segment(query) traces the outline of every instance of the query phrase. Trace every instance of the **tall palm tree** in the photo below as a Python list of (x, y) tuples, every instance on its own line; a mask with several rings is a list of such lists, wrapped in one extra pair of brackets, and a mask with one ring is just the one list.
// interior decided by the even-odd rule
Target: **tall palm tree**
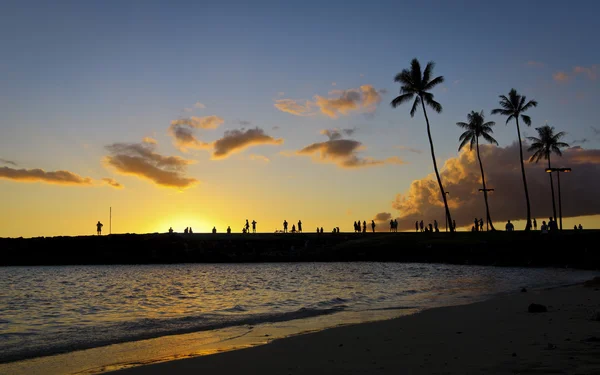
[[(436, 112), (440, 113), (443, 110), (441, 104), (434, 100), (434, 95), (428, 91), (432, 89), (437, 85), (444, 82), (443, 75), (432, 79), (432, 74), (435, 62), (428, 62), (423, 72), (418, 60), (415, 57), (411, 62), (411, 69), (404, 69), (396, 75), (394, 81), (401, 84), (400, 95), (392, 100), (391, 105), (395, 108), (408, 101), (414, 100), (410, 113), (413, 118), (419, 105), (421, 105), (425, 117), (429, 142), (434, 169), (445, 208), (446, 218), (450, 224), (453, 223), (450, 213), (445, 192), (441, 180), (438, 170), (430, 128), (430, 124), (427, 116), (425, 104), (432, 108)], [(449, 225), (451, 233), (455, 231), (453, 225)]]
[[(551, 165), (550, 155), (553, 152), (559, 156), (563, 156), (560, 148), (569, 147), (568, 143), (560, 142), (560, 139), (567, 134), (563, 132), (554, 133), (554, 127), (547, 125), (545, 125), (536, 129), (539, 137), (528, 137), (527, 139), (533, 143), (531, 145), (527, 151), (532, 151), (535, 153), (530, 157), (529, 161), (539, 162), (542, 158), (548, 161), (548, 168), (552, 168)], [(555, 222), (557, 217), (556, 212), (555, 196), (554, 191), (552, 173), (549, 173), (552, 198), (553, 217), (554, 217)]]
[(480, 113), (472, 111), (467, 116), (468, 122), (457, 122), (456, 125), (466, 130), (461, 135), (459, 139), (461, 142), (458, 149), (460, 151), (465, 145), (469, 144), (470, 150), (473, 150), (473, 146), (475, 143), (477, 156), (479, 163), (481, 173), (486, 212), (486, 219), (490, 226), (492, 231), (495, 231), (491, 218), (489, 210), (488, 199), (485, 177), (479, 150), (479, 137), (483, 137), (488, 143), (498, 145), (498, 142), (489, 134), (493, 133), (492, 126), (496, 125), (494, 121), (485, 122), (484, 113), (482, 110)]
[(531, 228), (531, 215), (530, 202), (523, 158), (522, 143), (519, 122), (519, 116), (527, 126), (531, 126), (531, 118), (523, 113), (529, 109), (538, 105), (537, 101), (533, 100), (527, 101), (525, 96), (521, 96), (514, 88), (509, 91), (508, 97), (505, 95), (499, 95), (500, 99), (499, 103), (501, 107), (491, 111), (491, 115), (498, 114), (507, 116), (506, 124), (510, 123), (510, 120), (514, 119), (516, 123), (519, 146), (521, 169), (526, 201), (527, 215), (527, 223), (525, 229), (528, 232)]

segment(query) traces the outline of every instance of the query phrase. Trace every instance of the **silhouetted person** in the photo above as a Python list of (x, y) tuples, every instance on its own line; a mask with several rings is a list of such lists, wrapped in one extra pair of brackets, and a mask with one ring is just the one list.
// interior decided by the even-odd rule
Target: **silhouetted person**
[(256, 233), (256, 226), (257, 222), (254, 220), (253, 219), (252, 225), (252, 229), (253, 233)]
[(173, 230), (171, 226), (168, 231), (169, 234), (172, 234), (173, 232)]
[(193, 234), (192, 227), (190, 227), (189, 230), (189, 234)]
[(537, 230), (537, 222), (535, 218), (533, 220), (533, 226), (534, 230)]
[(217, 232), (216, 227), (213, 227), (212, 232), (214, 234), (218, 233)]
[(456, 224), (455, 220), (453, 220), (452, 224), (452, 228), (455, 232), (456, 230)]
[(508, 220), (505, 226), (505, 230), (508, 231), (514, 231), (514, 225), (512, 224), (510, 220)]
[(478, 231), (479, 227), (479, 222), (477, 218), (474, 218), (474, 223), (475, 231)]
[(558, 227), (556, 221), (551, 217), (550, 216), (548, 224), (548, 228), (549, 232), (554, 232), (558, 230)]
[(398, 226), (398, 224), (397, 219), (394, 219), (394, 232), (397, 232)]
[(390, 232), (393, 232), (394, 226), (394, 222), (392, 218), (390, 221)]
[(292, 226), (291, 232), (294, 233), (296, 232), (296, 228), (294, 224)]
[(249, 230), (250, 226), (248, 220), (249, 219), (246, 219), (245, 228), (246, 229), (245, 233), (249, 233)]
[(479, 220), (479, 230), (483, 232), (483, 220), (481, 217)]
[(283, 223), (283, 227), (284, 233), (287, 233), (288, 224), (286, 220), (284, 220)]
[(578, 229), (577, 224), (576, 226), (575, 224), (573, 229), (576, 230)]
[(420, 231), (423, 232), (424, 230), (424, 223), (422, 219), (419, 223)]
[(184, 230), (184, 234), (188, 234), (189, 231), (187, 226)]
[(367, 226), (366, 221), (363, 221), (363, 228), (362, 232), (365, 233), (366, 233)]
[(371, 223), (372, 230), (373, 234), (375, 231), (375, 227), (376, 225), (373, 219)]
[(322, 235), (323, 231), (323, 227), (320, 228), (320, 232)]
[(578, 227), (579, 230), (583, 230), (583, 228), (581, 224), (579, 224)]
[(300, 219), (298, 222), (298, 232), (300, 232), (301, 234), (302, 230), (302, 223)]
[(415, 225), (416, 232), (419, 232), (419, 222), (417, 221), (416, 220)]
[(433, 226), (430, 222), (428, 225), (429, 229), (429, 232), (433, 232)]
[(471, 229), (471, 232), (475, 232), (476, 230), (474, 224)]
[(231, 233), (231, 229), (229, 225), (227, 228), (227, 233), (230, 234)]
[(544, 234), (548, 233), (548, 227), (545, 221), (542, 221), (542, 224), (540, 230), (541, 228), (541, 233)]
[(438, 225), (437, 219), (436, 221), (434, 218), (434, 228), (435, 232), (439, 232)]
[(97, 235), (101, 235), (101, 233), (103, 225), (99, 220), (96, 225), (97, 229)]

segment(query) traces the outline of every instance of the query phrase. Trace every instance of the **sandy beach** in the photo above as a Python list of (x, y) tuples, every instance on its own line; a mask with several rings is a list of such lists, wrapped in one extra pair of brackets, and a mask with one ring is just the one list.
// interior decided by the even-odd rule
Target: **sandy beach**
[[(190, 374), (207, 373), (232, 374), (247, 373), (267, 375), (292, 374), (600, 374), (600, 282), (597, 278), (595, 283), (521, 292), (474, 304), (439, 308), (391, 320), (333, 328), (319, 332), (282, 339), (257, 347), (115, 371), (114, 375)], [(531, 303), (546, 305), (548, 312), (530, 313), (527, 309)]]

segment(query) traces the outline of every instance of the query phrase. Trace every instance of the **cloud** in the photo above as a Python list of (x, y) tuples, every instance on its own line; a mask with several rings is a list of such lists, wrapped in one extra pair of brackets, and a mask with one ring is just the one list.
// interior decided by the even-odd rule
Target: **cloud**
[(281, 111), (289, 113), (294, 115), (301, 116), (309, 116), (315, 114), (312, 110), (312, 103), (308, 100), (303, 104), (302, 104), (295, 100), (291, 99), (276, 99), (274, 106)]
[(142, 140), (143, 143), (152, 144), (157, 144), (157, 140), (151, 137), (144, 137)]
[(374, 166), (388, 164), (397, 164), (402, 163), (399, 158), (393, 157), (383, 160), (379, 160), (369, 157), (359, 157), (358, 152), (365, 149), (361, 142), (350, 139), (342, 139), (342, 135), (338, 129), (324, 130), (320, 133), (329, 137), (329, 141), (313, 143), (295, 152), (298, 155), (312, 155), (314, 160), (318, 162), (326, 162), (333, 163), (342, 168), (356, 168)]
[(252, 124), (252, 122), (251, 121), (243, 120), (239, 120), (238, 123), (239, 125), (244, 126), (248, 126)]
[[(518, 142), (504, 148), (490, 145), (480, 145), (480, 151), (485, 173), (487, 187), (496, 189), (488, 197), (491, 216), (496, 228), (503, 229), (507, 220), (522, 220), (526, 217), (525, 200), (519, 159)], [(563, 158), (553, 155), (552, 164), (556, 167), (564, 166), (572, 168), (572, 172), (561, 176), (561, 190), (563, 217), (570, 217), (600, 214), (600, 202), (597, 198), (597, 193), (600, 189), (600, 150), (574, 147), (563, 150)], [(481, 188), (480, 171), (475, 152), (464, 149), (457, 157), (448, 159), (441, 170), (441, 177), (445, 190), (449, 192), (448, 199), (452, 217), (458, 226), (470, 225), (474, 217), (485, 218), (485, 207), (482, 193), (477, 190)], [(435, 219), (442, 224), (445, 217), (444, 208), (435, 176), (431, 174), (421, 179), (413, 181), (407, 192), (398, 194), (392, 206), (399, 214), (399, 230), (411, 230), (416, 220), (424, 220), (427, 224)], [(552, 209), (549, 176), (545, 171), (547, 163), (541, 161), (537, 163), (525, 163), (532, 214), (540, 222), (552, 215)], [(526, 160), (531, 155), (526, 150), (529, 146), (524, 144), (524, 153)]]
[(92, 185), (93, 181), (91, 178), (79, 176), (79, 175), (65, 170), (53, 171), (48, 172), (41, 169), (15, 169), (8, 167), (0, 167), (0, 178), (21, 182), (40, 182), (52, 184), (88, 186)]
[(331, 91), (329, 99), (318, 95), (314, 96), (315, 104), (319, 109), (321, 113), (331, 118), (337, 118), (341, 115), (347, 115), (351, 112), (365, 112), (370, 113), (374, 112), (377, 106), (381, 101), (384, 90), (377, 90), (371, 85), (361, 85), (358, 89), (338, 90)]
[(538, 68), (543, 67), (546, 65), (542, 62), (536, 61), (531, 60), (527, 62), (528, 67), (529, 66), (536, 67)]
[(252, 154), (249, 157), (250, 160), (260, 161), (262, 162), (266, 162), (266, 163), (270, 162), (270, 159), (267, 157), (262, 155)]
[(18, 165), (13, 161), (8, 160), (0, 158), (0, 164), (6, 164), (16, 166)]
[(238, 152), (251, 146), (260, 145), (278, 145), (283, 144), (283, 139), (280, 138), (276, 139), (266, 134), (263, 129), (256, 127), (246, 130), (242, 129), (238, 130), (229, 130), (225, 132), (223, 137), (212, 143), (213, 148), (214, 146), (213, 158), (218, 159), (225, 158), (233, 153)]
[(118, 189), (122, 189), (123, 187), (123, 185), (111, 178), (102, 178), (101, 180), (105, 183), (110, 186)]
[(106, 165), (111, 167), (121, 174), (126, 175), (130, 175), (149, 180), (160, 186), (183, 189), (190, 187), (199, 182), (196, 179), (185, 176), (187, 166), (194, 162), (175, 156), (164, 156), (155, 152), (156, 144), (140, 143), (115, 143), (105, 147), (111, 154), (105, 157), (104, 161)]
[(377, 222), (384, 222), (389, 221), (392, 217), (391, 213), (387, 212), (380, 212), (382, 213), (377, 213), (373, 219), (374, 220)]
[(577, 66), (573, 68), (573, 73), (576, 74), (582, 74), (586, 75), (588, 79), (592, 80), (596, 80), (598, 76), (598, 69), (599, 65), (592, 65), (589, 67)]
[(207, 107), (202, 103), (198, 101), (194, 104), (195, 109), (196, 108), (203, 109)]
[(567, 73), (560, 71), (553, 74), (553, 78), (555, 81), (563, 83), (568, 81), (569, 80), (569, 76)]
[(356, 130), (355, 128), (351, 128), (343, 129), (333, 128), (335, 129), (328, 129), (322, 130), (321, 129), (320, 134), (325, 135), (331, 140), (340, 139), (342, 138), (342, 133), (346, 134), (347, 136), (351, 136)]
[(225, 122), (220, 116), (211, 115), (211, 116), (200, 117), (192, 116), (188, 118), (183, 118), (171, 121), (171, 126), (187, 126), (191, 128), (202, 129), (216, 129)]
[(303, 104), (299, 101), (291, 99), (279, 99), (275, 100), (275, 107), (284, 112), (287, 112), (299, 116), (306, 116), (313, 115), (319, 112), (331, 118), (337, 118), (341, 115), (348, 115), (353, 112), (360, 113), (373, 113), (382, 100), (382, 95), (386, 93), (386, 90), (377, 90), (371, 85), (366, 84), (359, 87), (345, 90), (331, 90), (328, 97), (317, 95), (314, 96), (313, 100), (306, 100)]
[(421, 154), (423, 151), (418, 149), (406, 146), (399, 145), (394, 147), (401, 150), (405, 150), (410, 152), (413, 153)]
[(212, 146), (208, 143), (199, 141), (193, 134), (191, 129), (184, 127), (180, 125), (173, 125), (173, 124), (169, 126), (168, 132), (172, 136), (174, 141), (174, 145), (181, 151), (186, 152), (190, 149), (206, 149)]

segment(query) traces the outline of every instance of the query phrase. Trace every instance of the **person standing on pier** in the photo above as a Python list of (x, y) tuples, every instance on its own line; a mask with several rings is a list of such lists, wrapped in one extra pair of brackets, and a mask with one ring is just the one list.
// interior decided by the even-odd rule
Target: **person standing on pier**
[(103, 225), (99, 220), (96, 225), (97, 227), (97, 235), (101, 235), (101, 233)]

